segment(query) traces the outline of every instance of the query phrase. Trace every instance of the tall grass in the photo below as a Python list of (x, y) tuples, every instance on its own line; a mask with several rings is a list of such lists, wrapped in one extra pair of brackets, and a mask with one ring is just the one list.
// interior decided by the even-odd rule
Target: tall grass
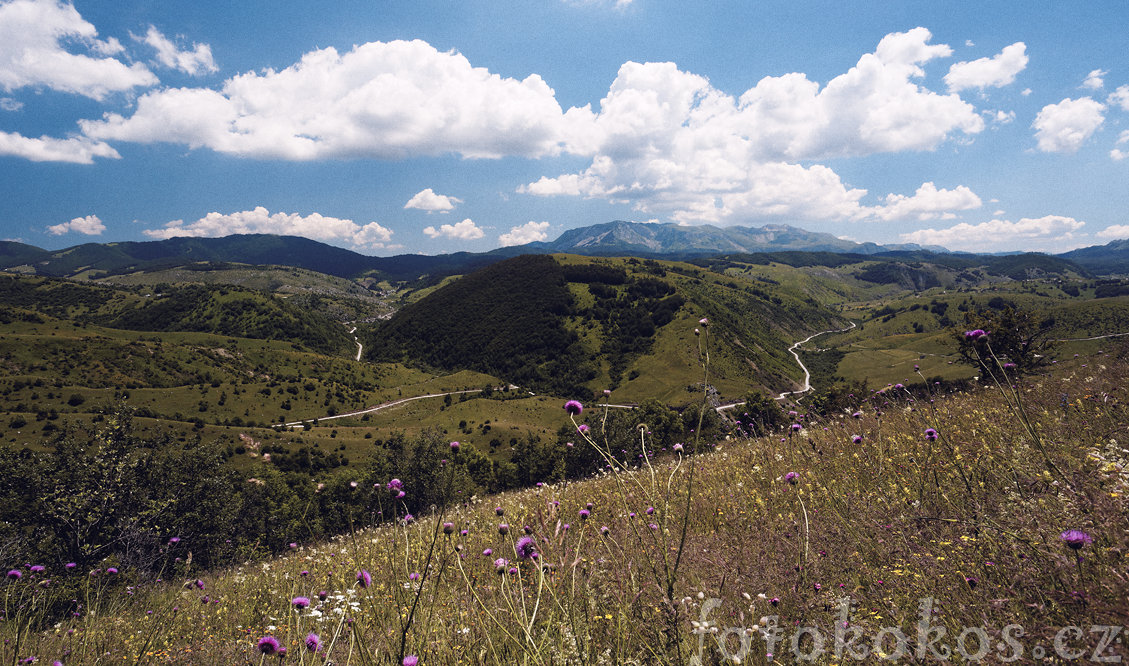
[[(857, 398), (857, 405), (840, 414), (814, 417), (796, 405), (791, 425), (767, 436), (698, 443), (701, 452), (652, 450), (644, 423), (631, 443), (601, 439), (601, 408), (589, 405), (575, 423), (589, 426), (585, 442), (605, 456), (606, 469), (592, 479), (467, 500), (412, 519), (399, 512), (395, 523), (296, 547), (282, 558), (196, 573), (184, 559), (192, 544), (178, 543), (164, 580), (114, 584), (105, 573), (30, 572), (20, 563), (8, 563), (24, 575), (5, 581), (2, 659), (10, 663), (32, 656), (72, 664), (230, 663), (399, 664), (416, 656), (421, 664), (526, 664), (717, 663), (738, 655), (743, 663), (787, 662), (823, 647), (819, 661), (841, 663), (863, 654), (897, 656), (897, 627), (918, 650), (915, 633), (925, 615), (931, 635), (954, 650), (959, 636), (975, 651), (979, 631), (991, 641), (988, 661), (1000, 658), (995, 644), (1020, 635), (1027, 659), (1037, 644), (1049, 652), (1062, 627), (1079, 626), (1084, 636), (1066, 635), (1070, 647), (1090, 654), (1102, 637), (1091, 626), (1126, 624), (1129, 602), (1127, 494), (1129, 365), (1121, 354), (1062, 361), (1048, 376), (1025, 380), (1009, 375), (964, 393), (913, 394), (898, 386)], [(836, 658), (831, 640), (837, 631), (864, 636)], [(68, 617), (47, 616), (60, 594), (78, 597)], [(256, 647), (263, 636), (274, 636), (288, 654), (266, 656)], [(1062, 536), (1077, 529), (1093, 540), (1075, 549)], [(395, 492), (383, 491), (380, 510), (394, 512)], [(818, 628), (828, 640), (820, 646), (804, 627)], [(1125, 646), (1114, 643), (1103, 654), (1124, 654)]]

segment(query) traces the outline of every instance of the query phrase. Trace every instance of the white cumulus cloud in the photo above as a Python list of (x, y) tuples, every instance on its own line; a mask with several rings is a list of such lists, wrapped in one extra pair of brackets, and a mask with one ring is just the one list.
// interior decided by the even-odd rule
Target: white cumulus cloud
[(1125, 111), (1129, 111), (1129, 85), (1123, 85), (1118, 87), (1115, 91), (1108, 96), (1107, 101), (1110, 105), (1117, 106)]
[(1035, 134), (1039, 150), (1046, 152), (1076, 152), (1082, 145), (1103, 123), (1105, 106), (1089, 97), (1083, 97), (1078, 99), (1065, 99), (1056, 104), (1048, 104), (1038, 113), (1032, 127), (1036, 130)]
[(1026, 51), (1026, 45), (1022, 42), (1017, 42), (1006, 47), (995, 56), (982, 58), (972, 61), (966, 61), (953, 64), (944, 79), (950, 91), (954, 92), (971, 88), (1001, 87), (1011, 84), (1019, 73), (1025, 69), (1029, 60)]
[(1109, 72), (1099, 69), (1095, 69), (1090, 72), (1082, 83), (1081, 87), (1092, 90), (1101, 90), (1104, 86), (1104, 76)]
[(423, 233), (433, 239), (442, 237), (446, 238), (462, 240), (474, 240), (484, 237), (484, 231), (475, 224), (471, 219), (467, 218), (456, 224), (443, 224), (438, 229), (433, 226), (428, 226), (423, 229)]
[(156, 51), (158, 62), (163, 66), (181, 71), (191, 75), (200, 75), (213, 72), (218, 70), (213, 58), (210, 46), (206, 44), (193, 43), (191, 50), (183, 50), (151, 24), (144, 36), (133, 35), (134, 39), (150, 46)]
[(987, 110), (982, 113), (986, 117), (995, 125), (1001, 125), (1008, 124), (1014, 121), (1016, 117), (1016, 113), (1014, 111), (992, 110)]
[(503, 246), (523, 245), (535, 241), (545, 241), (548, 237), (548, 230), (551, 224), (545, 221), (541, 222), (529, 221), (523, 225), (512, 227), (508, 233), (499, 236), (499, 242)]
[(885, 220), (926, 220), (951, 217), (954, 211), (976, 209), (982, 205), (981, 199), (968, 187), (961, 185), (951, 190), (937, 188), (933, 182), (922, 183), (913, 196), (890, 194), (885, 199), (885, 206), (877, 210), (877, 216)]
[[(1111, 158), (1117, 161), (1122, 160), (1129, 156), (1129, 152), (1123, 151), (1117, 148), (1113, 148), (1110, 153)], [(1125, 130), (1120, 133), (1116, 145), (1120, 145), (1129, 143), (1129, 130)]]
[(212, 212), (194, 222), (186, 223), (182, 220), (171, 221), (159, 228), (143, 230), (144, 235), (152, 238), (165, 239), (175, 237), (219, 237), (235, 234), (273, 234), (299, 236), (326, 242), (343, 242), (357, 248), (381, 249), (385, 247), (394, 232), (374, 222), (361, 225), (351, 220), (325, 216), (315, 213), (305, 216), (294, 213), (270, 213), (268, 209), (260, 206), (253, 209), (227, 214)]
[(117, 39), (99, 40), (96, 28), (82, 17), (73, 5), (55, 0), (14, 0), (0, 5), (0, 88), (9, 91), (25, 87), (42, 87), (101, 100), (111, 93), (155, 85), (158, 81), (155, 75), (141, 63), (127, 64), (113, 57), (123, 50)]
[(905, 233), (900, 236), (903, 241), (927, 245), (940, 245), (953, 250), (980, 251), (1011, 250), (1042, 250), (1061, 251), (1077, 244), (1075, 235), (1086, 223), (1070, 217), (1050, 215), (1038, 218), (1023, 218), (1015, 222), (997, 219), (977, 224), (962, 223), (943, 229), (926, 229)]
[(24, 107), (23, 103), (15, 99), (6, 97), (0, 97), (0, 110), (15, 112), (20, 110)]
[(1104, 229), (1095, 233), (1095, 236), (1105, 239), (1124, 239), (1129, 238), (1129, 225), (1112, 225)]
[(736, 98), (714, 88), (705, 77), (680, 70), (674, 63), (625, 63), (591, 119), (575, 108), (567, 146), (572, 153), (592, 155), (592, 164), (584, 170), (526, 184), (519, 191), (541, 196), (572, 195), (629, 203), (643, 213), (664, 213), (677, 222), (743, 223), (752, 218), (850, 220), (865, 218), (872, 213), (858, 203), (867, 191), (845, 185), (833, 170), (820, 164), (803, 165), (798, 162), (835, 157), (933, 149), (956, 133), (971, 135), (982, 131), (986, 124), (974, 107), (953, 94), (938, 94), (919, 85), (923, 63), (952, 54), (948, 45), (930, 44), (931, 34), (924, 27), (884, 36), (873, 53), (863, 55), (856, 66), (821, 87), (800, 72), (765, 78)]
[(404, 206), (404, 209), (416, 209), (431, 212), (448, 212), (454, 209), (457, 204), (463, 203), (462, 200), (452, 196), (442, 195), (435, 193), (432, 188), (427, 188), (415, 194)]
[(454, 153), (469, 158), (493, 158), (510, 155), (535, 157), (560, 153), (563, 127), (572, 121), (557, 103), (554, 92), (536, 73), (521, 80), (503, 77), (473, 65), (458, 52), (440, 52), (424, 41), (367, 42), (341, 54), (332, 47), (306, 53), (299, 62), (281, 71), (247, 72), (226, 80), (221, 89), (183, 88), (152, 91), (140, 98), (132, 115), (107, 114), (100, 120), (81, 121), (80, 125), (91, 138), (139, 142), (174, 142), (247, 157), (298, 160), (364, 157), (393, 158)]
[(68, 222), (50, 226), (47, 227), (47, 232), (53, 235), (61, 235), (72, 232), (87, 235), (100, 235), (106, 228), (103, 222), (95, 215), (87, 215), (89, 216), (74, 218)]
[(94, 157), (111, 158), (121, 158), (115, 149), (103, 142), (82, 137), (74, 137), (61, 139), (44, 136), (39, 138), (27, 137), (20, 134), (0, 131), (0, 155), (10, 155), (37, 162), (66, 162), (80, 164), (91, 164)]

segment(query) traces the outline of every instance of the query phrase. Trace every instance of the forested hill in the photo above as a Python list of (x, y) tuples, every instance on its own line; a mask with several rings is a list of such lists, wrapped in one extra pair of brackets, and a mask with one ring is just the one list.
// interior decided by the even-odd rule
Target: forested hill
[(188, 285), (178, 287), (168, 293), (155, 295), (119, 312), (94, 318), (95, 322), (109, 327), (143, 331), (191, 331), (269, 340), (290, 340), (324, 353), (337, 353), (353, 345), (343, 326), (318, 314), (295, 306), (276, 296), (234, 287), (213, 287)]
[(549, 255), (525, 255), (502, 261), (464, 277), (403, 308), (393, 318), (369, 334), (364, 341), (366, 353), (371, 360), (418, 362), (442, 369), (469, 368), (505, 378), (511, 382), (563, 394), (572, 394), (596, 374), (586, 361), (576, 333), (566, 329), (565, 317), (573, 310), (573, 302), (562, 267)]

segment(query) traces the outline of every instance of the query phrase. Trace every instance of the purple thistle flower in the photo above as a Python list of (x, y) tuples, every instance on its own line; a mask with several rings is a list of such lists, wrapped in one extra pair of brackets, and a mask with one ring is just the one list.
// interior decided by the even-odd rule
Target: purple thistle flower
[(318, 596), (319, 600), (324, 601), (327, 599), (328, 595), (328, 591), (324, 590), (318, 592), (317, 596)]
[(305, 644), (308, 650), (315, 653), (321, 649), (322, 643), (319, 635), (312, 632), (305, 638)]
[(580, 415), (583, 411), (583, 404), (576, 400), (570, 400), (565, 403), (564, 408), (568, 414), (575, 416), (576, 415)]
[(361, 569), (356, 575), (357, 582), (361, 585), (362, 588), (367, 588), (371, 586), (372, 581), (371, 574), (367, 570)]
[(274, 637), (269, 635), (260, 638), (257, 644), (257, 648), (263, 655), (273, 655), (277, 653), (281, 647), (278, 640)]
[(536, 545), (535, 541), (532, 537), (526, 536), (518, 540), (515, 548), (518, 556), (522, 559), (531, 559), (537, 556)]
[(581, 433), (585, 433), (589, 432), (589, 426), (586, 424), (580, 424), (578, 427), (578, 431)]
[(498, 525), (498, 530), (499, 534), (503, 535), (503, 536), (508, 534), (510, 528), (508, 524), (504, 523)]
[(590, 516), (590, 511), (587, 509), (581, 509), (578, 514), (581, 520), (587, 520)]
[(65, 569), (69, 570), (73, 570), (77, 567), (77, 563), (73, 562), (69, 562), (65, 564)]
[(863, 415), (864, 414), (860, 411), (856, 411), (851, 415), (856, 419), (861, 419)]
[(684, 447), (682, 443), (677, 443), (672, 446), (674, 451), (678, 452), (682, 452), (684, 449)]
[(495, 512), (498, 517), (503, 516), (505, 512), (503, 507), (499, 506), (495, 507)]
[(460, 443), (457, 441), (452, 441), (450, 444), (450, 448), (455, 451), (457, 451), (460, 447)]
[(488, 548), (483, 551), (482, 556), (487, 557), (492, 556), (493, 552), (491, 548)]
[(927, 428), (924, 433), (926, 439), (930, 441), (934, 441), (938, 438), (938, 434), (936, 430), (932, 428)]
[(12, 569), (7, 572), (7, 577), (12, 580), (19, 580), (23, 574), (17, 569)]
[(175, 536), (171, 537), (168, 541), (168, 543), (174, 545), (180, 542), (180, 538)]
[(114, 567), (109, 567), (105, 570), (107, 574), (113, 575), (118, 573), (118, 569)]
[(987, 335), (985, 331), (981, 329), (975, 329), (973, 330), (969, 330), (964, 333), (965, 338), (974, 341), (979, 339)]
[(41, 565), (34, 565), (30, 567), (29, 571), (34, 574), (41, 573), (45, 571), (45, 567)]
[(787, 473), (784, 477), (784, 481), (790, 484), (797, 484), (799, 476), (797, 472), (792, 471)]
[(602, 535), (607, 536), (611, 530), (605, 525), (600, 527), (600, 531)]
[(1074, 550), (1080, 550), (1084, 545), (1092, 543), (1092, 537), (1083, 531), (1071, 529), (1061, 533), (1060, 538), (1068, 547)]
[(494, 565), (497, 573), (501, 574), (505, 572), (506, 566), (508, 565), (508, 561), (503, 558), (499, 558), (494, 561)]
[(291, 603), (296, 609), (301, 610), (307, 608), (310, 604), (309, 598), (303, 596), (299, 596), (292, 599)]
[(403, 484), (401, 480), (397, 478), (393, 478), (392, 480), (388, 482), (386, 487), (390, 491), (397, 491), (402, 490)]
[(797, 432), (801, 430), (802, 426), (798, 423), (793, 423), (791, 426), (791, 431), (793, 432)]
[(863, 437), (860, 435), (854, 435), (852, 438), (852, 442), (855, 444), (859, 444), (863, 441)]
[(417, 666), (419, 659), (416, 655), (406, 655), (402, 661), (402, 666)]
[(450, 535), (454, 533), (455, 528), (452, 522), (444, 522), (442, 528), (444, 535)]
[(194, 584), (196, 588), (201, 590), (205, 589), (205, 582), (201, 579), (197, 579), (194, 583)]

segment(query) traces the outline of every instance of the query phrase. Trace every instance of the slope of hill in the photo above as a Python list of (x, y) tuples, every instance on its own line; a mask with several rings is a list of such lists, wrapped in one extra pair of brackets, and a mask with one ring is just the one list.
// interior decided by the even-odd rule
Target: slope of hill
[[(1016, 403), (1001, 389), (860, 396), (849, 407), (858, 417), (799, 415), (796, 427), (758, 437), (690, 438), (675, 452), (643, 439), (649, 473), (634, 473), (612, 456), (640, 449), (638, 432), (616, 433), (606, 446), (600, 438), (531, 450), (550, 469), (603, 447), (611, 470), (573, 483), (538, 483), (536, 488), (468, 501), (476, 458), (450, 447), (439, 433), (397, 442), (399, 457), (323, 485), (288, 483), (277, 474), (225, 475), (206, 446), (187, 446), (162, 460), (107, 426), (103, 436), (112, 453), (82, 465), (69, 464), (83, 449), (61, 446), (45, 455), (6, 455), (0, 487), (0, 524), (15, 572), (6, 583), (9, 597), (33, 599), (0, 626), (11, 653), (78, 663), (168, 662), (202, 664), (267, 663), (266, 652), (285, 646), (291, 662), (454, 664), (571, 663), (733, 663), (830, 662), (833, 639), (859, 664), (910, 655), (916, 644), (946, 662), (951, 651), (970, 664), (995, 650), (996, 661), (1078, 660), (1117, 662), (1127, 651), (1116, 639), (1129, 609), (1124, 565), (1129, 457), (1117, 444), (1129, 415), (1125, 358), (1102, 355), (1060, 363), (1053, 376), (1021, 382)], [(255, 563), (251, 542), (260, 530), (279, 557)], [(343, 535), (329, 541), (310, 528), (311, 513)], [(400, 486), (408, 499), (436, 507), (426, 514), (394, 499)], [(147, 464), (133, 468), (113, 465), (134, 450)], [(570, 431), (572, 424), (559, 407), (546, 419)], [(580, 418), (599, 429), (601, 410), (588, 410)], [(79, 490), (60, 502), (63, 487)]]
[(1102, 275), (1122, 275), (1129, 274), (1129, 239), (1118, 239), (1101, 246), (1094, 246), (1078, 249), (1058, 255), (1060, 257), (1076, 263), (1092, 273)]
[(49, 252), (34, 246), (12, 241), (0, 241), (0, 267), (6, 268), (30, 264), (40, 260), (45, 255)]
[(152, 294), (142, 291), (39, 277), (21, 277), (0, 275), (0, 304), (5, 308), (4, 319), (11, 322), (17, 315), (32, 321), (41, 320), (43, 316), (136, 331), (190, 331), (266, 340), (285, 340), (327, 353), (340, 352), (353, 346), (343, 326), (317, 313), (296, 306), (279, 297), (252, 290), (226, 286), (215, 287), (192, 285), (171, 288), (165, 293)]
[(408, 361), (413, 359), (442, 369), (468, 368), (492, 374), (521, 386), (578, 397), (610, 387), (625, 399), (654, 397), (676, 403), (685, 401), (696, 380), (699, 362), (693, 330), (702, 316), (719, 323), (725, 335), (716, 342), (714, 383), (722, 394), (735, 397), (756, 386), (779, 391), (793, 388), (799, 371), (786, 349), (798, 335), (847, 325), (804, 290), (823, 283), (798, 273), (793, 285), (730, 277), (685, 264), (651, 260), (529, 255), (507, 260), (449, 283), (401, 310), (387, 322), (365, 334), (365, 346), (374, 359)]
[(564, 326), (564, 319), (575, 307), (560, 265), (547, 255), (526, 255), (500, 262), (464, 277), (403, 308), (388, 321), (363, 337), (369, 358), (387, 361), (414, 361), (445, 369), (468, 368), (496, 375), (518, 384), (565, 394), (572, 392), (591, 377), (577, 342), (579, 337)]
[(165, 294), (159, 294), (118, 312), (94, 318), (95, 322), (108, 327), (142, 331), (193, 331), (248, 338), (296, 342), (324, 353), (339, 352), (351, 346), (351, 340), (342, 326), (315, 313), (295, 306), (282, 299), (255, 291), (230, 287), (183, 286)]

